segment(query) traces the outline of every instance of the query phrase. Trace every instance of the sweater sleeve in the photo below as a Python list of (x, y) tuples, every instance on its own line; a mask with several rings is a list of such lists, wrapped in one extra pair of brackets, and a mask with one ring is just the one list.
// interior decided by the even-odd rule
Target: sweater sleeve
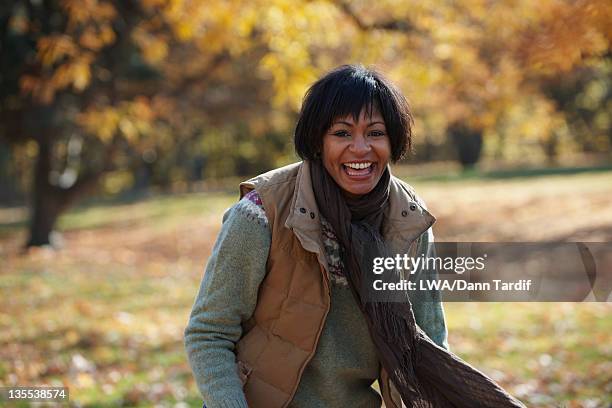
[(256, 306), (258, 289), (266, 273), (266, 265), (271, 239), (271, 234), (263, 209), (244, 198), (225, 213), (221, 230), (207, 264), (205, 271), (185, 332), (184, 342), (188, 358), (197, 384), (207, 408), (246, 408), (247, 404), (240, 380), (237, 373), (234, 348), (242, 333), (241, 323), (251, 317)]
[[(416, 291), (411, 294), (411, 300), (416, 321), (419, 326), (430, 338), (433, 342), (442, 347), (449, 349), (447, 338), (447, 330), (444, 313), (439, 291), (434, 289), (426, 291)], [(417, 252), (417, 256), (435, 257), (434, 235), (431, 227), (419, 237), (417, 242), (418, 246)], [(415, 273), (414, 278), (416, 281), (434, 279), (437, 275), (437, 270), (434, 269), (430, 270), (422, 268)]]

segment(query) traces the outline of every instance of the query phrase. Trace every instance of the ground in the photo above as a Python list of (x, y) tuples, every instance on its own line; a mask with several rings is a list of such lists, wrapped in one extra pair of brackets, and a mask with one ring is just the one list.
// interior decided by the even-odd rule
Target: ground
[[(182, 334), (207, 259), (219, 229), (222, 212), (238, 198), (232, 193), (196, 193), (183, 195), (159, 196), (128, 203), (99, 203), (77, 208), (60, 219), (63, 250), (38, 249), (22, 254), (19, 247), (25, 240), (24, 208), (0, 209), (0, 385), (64, 384), (69, 387), (73, 406), (202, 406), (184, 354)], [(531, 407), (606, 407), (612, 405), (612, 305), (608, 303), (449, 303), (445, 304), (451, 350), (493, 378)], [(434, 230), (438, 241), (612, 241), (612, 171), (520, 177), (463, 178), (446, 180), (412, 178), (408, 169), (396, 172), (414, 186), (437, 219)]]

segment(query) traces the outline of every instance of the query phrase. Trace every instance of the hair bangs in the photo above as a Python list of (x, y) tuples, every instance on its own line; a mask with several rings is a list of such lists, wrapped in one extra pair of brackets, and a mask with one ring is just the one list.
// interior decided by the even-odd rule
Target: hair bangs
[(354, 75), (341, 82), (335, 90), (335, 95), (329, 99), (330, 103), (328, 114), (326, 115), (329, 120), (324, 126), (329, 127), (333, 120), (350, 116), (357, 122), (364, 109), (367, 117), (371, 117), (375, 109), (380, 106), (379, 93), (376, 83), (373, 78), (367, 76), (363, 75)]

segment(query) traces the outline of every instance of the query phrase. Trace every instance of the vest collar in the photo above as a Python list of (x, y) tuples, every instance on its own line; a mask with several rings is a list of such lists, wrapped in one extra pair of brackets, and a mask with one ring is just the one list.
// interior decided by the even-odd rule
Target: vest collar
[[(389, 205), (385, 213), (383, 224), (383, 238), (394, 248), (403, 248), (408, 249), (407, 245), (433, 225), (436, 219), (427, 210), (411, 189), (393, 175), (390, 182), (390, 190)], [(300, 164), (296, 179), (294, 192), (291, 202), (291, 209), (284, 226), (293, 230), (305, 249), (322, 255), (320, 216), (313, 191), (310, 173), (310, 162), (306, 160)]]

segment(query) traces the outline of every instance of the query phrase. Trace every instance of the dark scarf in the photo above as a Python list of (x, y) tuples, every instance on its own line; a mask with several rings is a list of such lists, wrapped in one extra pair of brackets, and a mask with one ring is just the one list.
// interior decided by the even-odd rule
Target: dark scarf
[(388, 167), (384, 172), (379, 182), (371, 192), (357, 198), (346, 198), (318, 159), (310, 163), (313, 189), (319, 210), (331, 225), (339, 241), (345, 274), (357, 303), (364, 314), (381, 363), (390, 376), (406, 405), (413, 408), (430, 408), (525, 407), (522, 403), (511, 396), (484, 374), (478, 371), (452, 353), (438, 346), (417, 326), (409, 298), (404, 302), (368, 302), (364, 282), (365, 274), (372, 273), (373, 257), (388, 256), (389, 252), (381, 234), (384, 211), (388, 204), (391, 177)]

